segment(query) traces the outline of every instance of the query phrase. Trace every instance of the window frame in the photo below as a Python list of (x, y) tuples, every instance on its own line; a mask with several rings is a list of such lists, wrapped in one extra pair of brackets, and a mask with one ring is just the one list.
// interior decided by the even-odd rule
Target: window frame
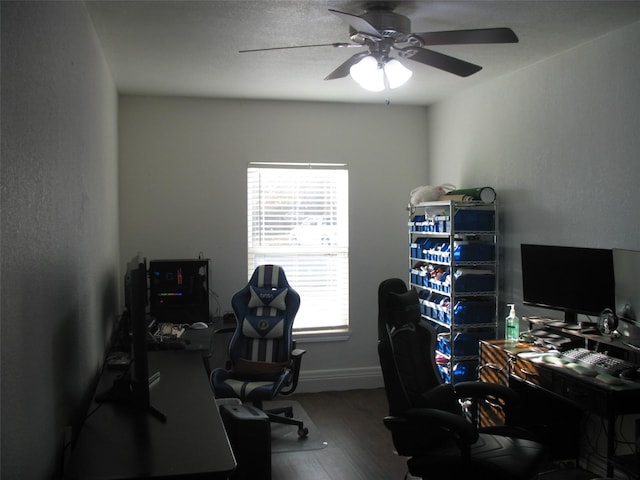
[[(348, 203), (349, 179), (348, 164), (338, 163), (250, 162), (247, 167), (247, 278), (260, 263), (277, 263), (282, 265), (293, 288), (301, 294), (302, 300), (293, 332), (297, 336), (312, 339), (347, 339), (350, 330), (349, 307), (349, 243), (348, 238), (349, 212)], [(323, 225), (330, 229), (329, 234), (322, 231), (321, 242), (303, 241), (293, 244), (293, 232), (305, 222), (310, 220), (317, 221), (315, 217), (322, 218)], [(270, 190), (266, 194), (260, 183), (268, 178)], [(325, 275), (313, 276), (314, 268), (324, 271)], [(338, 322), (328, 323), (322, 319), (339, 318)], [(326, 193), (328, 198), (315, 203), (319, 196)], [(287, 191), (278, 196), (278, 189)], [(323, 294), (332, 299), (328, 303)], [(330, 281), (317, 281), (320, 277)], [(283, 181), (274, 184), (274, 180)]]

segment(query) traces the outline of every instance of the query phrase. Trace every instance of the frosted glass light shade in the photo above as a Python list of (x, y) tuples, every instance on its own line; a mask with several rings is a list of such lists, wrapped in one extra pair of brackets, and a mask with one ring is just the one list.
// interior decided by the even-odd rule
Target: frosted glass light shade
[(394, 59), (390, 59), (384, 66), (384, 71), (389, 83), (389, 87), (393, 89), (401, 86), (407, 82), (412, 76), (412, 71), (402, 65), (399, 61)]
[(381, 66), (374, 56), (366, 56), (357, 63), (351, 66), (350, 71), (351, 77), (363, 88), (370, 91), (376, 92), (384, 90), (387, 84), (391, 89), (396, 88), (401, 86), (409, 80), (412, 75), (412, 71), (403, 66), (398, 60), (392, 59), (388, 60)]
[(350, 71), (351, 77), (364, 89), (375, 92), (384, 90), (385, 86), (384, 77), (384, 72), (383, 68), (379, 68), (378, 61), (372, 56), (366, 56), (357, 63), (351, 66)]

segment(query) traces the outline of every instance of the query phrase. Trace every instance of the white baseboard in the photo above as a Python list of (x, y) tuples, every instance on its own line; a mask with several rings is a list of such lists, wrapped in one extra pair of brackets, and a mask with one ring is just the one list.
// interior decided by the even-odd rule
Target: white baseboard
[(301, 371), (299, 377), (299, 381), (296, 392), (301, 393), (309, 393), (327, 391), (339, 391), (359, 389), (367, 389), (380, 388), (384, 386), (380, 366), (376, 367), (367, 367), (344, 369)]

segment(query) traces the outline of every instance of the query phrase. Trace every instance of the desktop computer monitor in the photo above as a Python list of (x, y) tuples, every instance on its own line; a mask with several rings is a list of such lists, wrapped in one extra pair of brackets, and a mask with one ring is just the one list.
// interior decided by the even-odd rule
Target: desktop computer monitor
[(613, 255), (615, 278), (615, 289), (616, 305), (615, 312), (619, 318), (629, 321), (637, 322), (640, 318), (638, 318), (640, 306), (640, 252), (636, 251), (620, 249), (613, 249)]
[(546, 245), (521, 244), (522, 283), (524, 304), (565, 312), (565, 322), (576, 323), (578, 314), (591, 315), (598, 317), (605, 308), (613, 309), (615, 302), (615, 291), (614, 272), (612, 251), (607, 249)]
[(151, 405), (150, 396), (150, 384), (160, 377), (159, 371), (149, 376), (149, 368), (147, 344), (148, 336), (148, 325), (146, 312), (148, 301), (148, 281), (146, 259), (138, 255), (127, 264), (127, 271), (125, 275), (125, 301), (131, 327), (132, 356), (131, 361), (133, 367), (128, 376), (128, 388), (125, 388), (124, 400), (130, 402), (140, 411), (149, 413), (162, 422), (166, 422), (166, 416)]

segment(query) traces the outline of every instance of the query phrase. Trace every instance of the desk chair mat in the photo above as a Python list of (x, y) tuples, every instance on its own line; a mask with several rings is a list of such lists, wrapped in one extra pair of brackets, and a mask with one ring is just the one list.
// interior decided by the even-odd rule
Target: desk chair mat
[(298, 402), (284, 399), (264, 402), (264, 409), (271, 409), (292, 405), (293, 409), (294, 417), (303, 421), (305, 426), (309, 429), (308, 437), (302, 438), (298, 437), (297, 427), (271, 422), (271, 447), (272, 453), (277, 453), (318, 450), (325, 448), (328, 444), (326, 440), (303, 408)]

